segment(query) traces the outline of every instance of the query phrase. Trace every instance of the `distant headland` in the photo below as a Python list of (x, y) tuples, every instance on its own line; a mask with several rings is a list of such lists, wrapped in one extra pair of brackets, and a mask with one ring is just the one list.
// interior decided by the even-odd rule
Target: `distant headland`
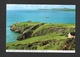
[(65, 8), (54, 8), (50, 9), (37, 9), (40, 10), (54, 10), (65, 11), (75, 11), (75, 9)]

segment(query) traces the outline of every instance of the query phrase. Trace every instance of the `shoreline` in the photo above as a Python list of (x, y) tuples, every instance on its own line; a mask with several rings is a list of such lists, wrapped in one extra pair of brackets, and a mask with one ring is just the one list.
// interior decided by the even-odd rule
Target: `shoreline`
[[(58, 25), (56, 24), (63, 25), (61, 24), (67, 25), (68, 24), (73, 25), (71, 24), (76, 25), (73, 23), (44, 23), (47, 24), (51, 24)], [(42, 23), (40, 22), (35, 22), (38, 23)], [(14, 42), (16, 41), (11, 41)], [(9, 43), (11, 42), (6, 42)], [(20, 21), (19, 23), (21, 23)], [(10, 26), (9, 25), (9, 27), (10, 27)], [(12, 30), (12, 32), (13, 32), (13, 31)], [(14, 33), (15, 33), (15, 32), (14, 31)]]
[[(39, 47), (34, 45), (39, 45), (38, 44), (38, 43), (41, 45), (43, 46), (44, 44), (43, 45), (44, 42), (46, 46), (47, 45), (50, 45), (49, 42), (52, 41), (53, 38), (55, 40), (55, 43), (58, 43), (56, 41), (58, 41), (62, 42), (63, 40), (62, 39), (66, 40), (64, 42), (66, 41), (68, 33), (71, 31), (75, 31), (75, 24), (54, 24), (48, 23), (34, 22), (21, 22), (17, 24), (16, 23), (11, 26), (10, 25), (10, 30), (11, 30), (16, 33), (20, 33), (20, 34), (17, 38), (18, 41), (14, 42), (6, 43), (6, 48), (10, 49), (16, 49), (16, 45), (18, 49), (20, 48), (18, 46), (22, 47), (20, 49), (24, 49), (24, 46), (27, 45), (32, 45), (32, 47), (30, 47), (30, 48), (36, 49), (36, 48), (37, 47), (38, 50), (39, 49), (44, 49)], [(53, 49), (49, 47), (48, 47), (48, 49)], [(61, 45), (61, 44), (58, 45), (60, 45), (62, 46), (63, 45), (65, 45), (63, 44)], [(57, 48), (59, 47), (55, 46), (57, 50)], [(42, 44), (41, 44), (39, 43), (41, 42), (43, 43)], [(33, 48), (33, 46), (34, 46), (36, 47), (35, 48)], [(47, 48), (47, 46), (44, 47)], [(54, 47), (53, 50), (55, 49)], [(29, 48), (29, 47), (26, 47), (28, 48)], [(14, 48), (13, 47), (14, 45)]]

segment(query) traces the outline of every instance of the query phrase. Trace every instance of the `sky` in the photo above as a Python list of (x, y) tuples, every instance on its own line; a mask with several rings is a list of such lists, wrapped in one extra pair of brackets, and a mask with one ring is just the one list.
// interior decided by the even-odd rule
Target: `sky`
[(33, 10), (42, 9), (46, 9), (59, 8), (68, 8), (75, 9), (76, 6), (74, 5), (60, 5), (48, 4), (6, 4), (6, 10)]

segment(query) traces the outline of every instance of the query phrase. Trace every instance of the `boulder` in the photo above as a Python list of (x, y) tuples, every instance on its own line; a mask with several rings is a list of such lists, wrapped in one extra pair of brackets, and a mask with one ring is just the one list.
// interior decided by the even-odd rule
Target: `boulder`
[(17, 40), (21, 40), (25, 39), (25, 35), (21, 35), (17, 37)]
[(20, 31), (19, 30), (15, 30), (14, 32), (19, 33)]

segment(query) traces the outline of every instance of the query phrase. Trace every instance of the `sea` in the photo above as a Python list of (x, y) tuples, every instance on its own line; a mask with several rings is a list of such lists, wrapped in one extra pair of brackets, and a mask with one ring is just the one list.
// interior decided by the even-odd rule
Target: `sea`
[(34, 22), (38, 22), (51, 23), (64, 23), (62, 24), (67, 23), (75, 23), (76, 19), (76, 17), (75, 13), (76, 15), (75, 11), (65, 11), (51, 10), (6, 10), (6, 43), (18, 41), (17, 40), (16, 41), (17, 37), (21, 34), (15, 33), (14, 32), (10, 30), (10, 26), (16, 22), (16, 21), (21, 22), (26, 22), (30, 20), (30, 21)]

